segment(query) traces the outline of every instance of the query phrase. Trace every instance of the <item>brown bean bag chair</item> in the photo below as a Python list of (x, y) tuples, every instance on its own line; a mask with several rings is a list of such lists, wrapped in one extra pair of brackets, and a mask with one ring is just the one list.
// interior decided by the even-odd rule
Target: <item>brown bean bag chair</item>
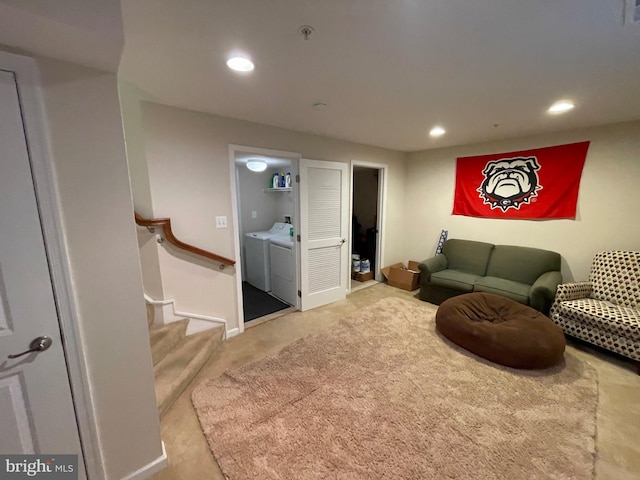
[(562, 361), (566, 343), (563, 332), (557, 325), (546, 316), (532, 308), (498, 295), (485, 293), (469, 293), (450, 298), (442, 303), (436, 312), (436, 325), (441, 334), (453, 342), (479, 356), (505, 366), (523, 369), (541, 369), (553, 366)]

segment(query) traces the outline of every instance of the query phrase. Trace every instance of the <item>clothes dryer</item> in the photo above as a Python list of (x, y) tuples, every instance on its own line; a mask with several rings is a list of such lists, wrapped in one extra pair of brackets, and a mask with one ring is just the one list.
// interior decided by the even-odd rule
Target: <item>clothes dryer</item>
[(271, 278), (272, 294), (289, 304), (295, 307), (297, 298), (297, 288), (295, 262), (295, 255), (293, 237), (279, 235), (271, 237), (270, 244)]
[(253, 232), (245, 234), (244, 249), (244, 254), (246, 278), (244, 280), (260, 290), (267, 292), (271, 291), (270, 256), (270, 239), (276, 235), (284, 236), (284, 231), (288, 236), (290, 224), (277, 221), (269, 231)]

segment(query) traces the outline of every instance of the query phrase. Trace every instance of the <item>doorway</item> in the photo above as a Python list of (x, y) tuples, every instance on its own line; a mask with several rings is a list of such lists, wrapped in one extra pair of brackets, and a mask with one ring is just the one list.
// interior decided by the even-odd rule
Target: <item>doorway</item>
[[(34, 65), (30, 59), (0, 52), (0, 146), (3, 157), (0, 178), (0, 230), (4, 233), (0, 248), (0, 351), (4, 352), (0, 364), (0, 402), (2, 406), (0, 452), (15, 454), (78, 454), (78, 478), (86, 479), (84, 458), (79, 433), (80, 416), (71, 389), (71, 381), (78, 379), (70, 373), (74, 352), (68, 346), (73, 333), (69, 330), (63, 346), (60, 312), (69, 307), (62, 297), (55, 295), (54, 280), (60, 259), (56, 253), (58, 246), (54, 235), (45, 237), (45, 229), (52, 228), (50, 213), (52, 204), (46, 192), (49, 177), (44, 172), (46, 159), (39, 140), (41, 111), (33, 86), (36, 77)], [(78, 388), (76, 400), (83, 394)]]
[(294, 153), (240, 146), (230, 146), (234, 191), (234, 232), (238, 262), (236, 271), (240, 330), (277, 317), (298, 308), (299, 273), (298, 248), (295, 236), (299, 226), (297, 176), (299, 155)]
[(354, 291), (374, 284), (381, 281), (381, 269), (383, 265), (383, 222), (387, 166), (353, 160), (351, 174), (352, 185), (351, 192), (351, 250), (352, 254), (350, 291)]

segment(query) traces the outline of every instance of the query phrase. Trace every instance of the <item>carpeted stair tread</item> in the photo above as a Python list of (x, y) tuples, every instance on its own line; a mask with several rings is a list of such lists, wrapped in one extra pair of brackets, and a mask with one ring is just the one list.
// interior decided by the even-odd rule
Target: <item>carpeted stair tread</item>
[(154, 372), (156, 391), (156, 398), (160, 417), (164, 414), (186, 388), (215, 350), (222, 342), (224, 327), (219, 327), (186, 337), (154, 367)]
[(186, 331), (189, 321), (187, 318), (173, 323), (158, 325), (153, 325), (149, 328), (153, 365), (157, 365), (186, 335)]

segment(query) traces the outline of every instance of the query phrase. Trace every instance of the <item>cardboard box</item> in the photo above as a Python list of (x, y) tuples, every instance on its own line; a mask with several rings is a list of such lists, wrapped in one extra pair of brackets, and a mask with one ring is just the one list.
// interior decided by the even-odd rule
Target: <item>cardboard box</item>
[[(419, 271), (406, 268), (401, 262), (381, 269), (382, 274), (386, 278), (389, 285), (409, 291), (416, 290), (419, 286)], [(417, 262), (411, 262), (412, 266), (416, 266)]]
[(368, 281), (373, 279), (374, 275), (372, 271), (368, 271), (370, 272), (364, 273), (357, 272), (352, 275), (352, 278), (357, 281), (362, 282)]
[(419, 272), (419, 263), (421, 262), (413, 261), (409, 261), (408, 264), (408, 269), (411, 270)]
[(418, 287), (420, 284), (420, 274), (419, 263), (421, 262), (413, 261), (409, 261), (408, 264), (408, 270), (412, 270), (413, 271), (418, 272)]

